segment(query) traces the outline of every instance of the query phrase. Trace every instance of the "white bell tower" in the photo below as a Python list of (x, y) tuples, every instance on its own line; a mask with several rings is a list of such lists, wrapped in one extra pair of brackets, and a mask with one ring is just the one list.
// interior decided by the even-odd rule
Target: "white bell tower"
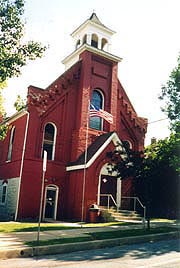
[(107, 58), (112, 58), (112, 60), (115, 60), (120, 61), (121, 59), (111, 54), (110, 55), (111, 49), (111, 38), (112, 36), (115, 32), (104, 25), (101, 22), (95, 13), (93, 12), (89, 19), (88, 19), (75, 30), (71, 35), (74, 40), (75, 51), (65, 58), (62, 62), (65, 66), (66, 71), (68, 69), (75, 63), (79, 60), (79, 55), (86, 49), (101, 55)]

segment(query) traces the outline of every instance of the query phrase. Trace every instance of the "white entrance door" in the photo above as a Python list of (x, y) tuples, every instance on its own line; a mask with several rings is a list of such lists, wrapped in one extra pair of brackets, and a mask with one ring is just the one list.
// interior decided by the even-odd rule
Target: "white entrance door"
[(46, 187), (45, 200), (45, 205), (44, 214), (44, 218), (51, 219), (55, 220), (56, 219), (57, 209), (57, 204), (58, 192), (58, 188), (55, 186), (48, 186)]
[(115, 205), (110, 195), (112, 196), (118, 208), (121, 206), (121, 180), (115, 176), (117, 176), (117, 174), (115, 172), (110, 175), (108, 172), (107, 165), (106, 163), (102, 168), (100, 174), (99, 178), (98, 197), (98, 205), (107, 206), (108, 202), (108, 197), (109, 199), (109, 205), (111, 206), (115, 206)]

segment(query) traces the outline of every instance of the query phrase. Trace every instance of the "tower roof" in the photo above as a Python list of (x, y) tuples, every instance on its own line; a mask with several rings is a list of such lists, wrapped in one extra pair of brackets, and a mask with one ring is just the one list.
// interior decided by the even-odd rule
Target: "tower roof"
[(94, 24), (99, 25), (99, 27), (106, 29), (106, 31), (107, 31), (112, 34), (116, 32), (112, 30), (104, 25), (99, 19), (95, 12), (93, 12), (90, 17), (89, 19), (88, 19), (83, 23), (76, 29), (75, 29), (71, 35), (72, 35), (72, 36), (84, 26), (88, 23), (90, 23)]
[(107, 28), (104, 24), (103, 25), (97, 16), (95, 12), (93, 12), (89, 19), (90, 20), (93, 22), (98, 24), (102, 26)]

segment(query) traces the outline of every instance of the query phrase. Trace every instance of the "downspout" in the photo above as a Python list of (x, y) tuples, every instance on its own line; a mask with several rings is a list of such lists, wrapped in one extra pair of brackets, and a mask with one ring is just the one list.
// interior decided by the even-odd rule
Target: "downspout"
[(27, 117), (25, 130), (24, 139), (22, 154), (21, 161), (20, 171), (19, 180), (19, 185), (17, 198), (16, 209), (15, 218), (15, 222), (17, 219), (19, 206), (20, 192), (21, 184), (22, 176), (24, 161), (25, 151), (26, 147), (27, 135), (28, 131), (29, 119), (29, 113), (30, 112), (26, 111)]

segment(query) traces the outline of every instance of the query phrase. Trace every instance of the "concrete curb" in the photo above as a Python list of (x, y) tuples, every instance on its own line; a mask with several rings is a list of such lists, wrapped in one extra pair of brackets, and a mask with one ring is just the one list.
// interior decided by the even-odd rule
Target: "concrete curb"
[(39, 256), (57, 254), (68, 253), (77, 251), (81, 251), (106, 247), (110, 247), (124, 245), (133, 244), (137, 243), (150, 242), (162, 240), (175, 239), (179, 239), (180, 237), (180, 233), (177, 231), (173, 231), (175, 232), (171, 232), (160, 234), (152, 234), (143, 236), (139, 236), (120, 238), (109, 239), (103, 240), (99, 240), (84, 242), (77, 243), (61, 244), (52, 245), (36, 247), (35, 248), (27, 247), (19, 247), (14, 249), (4, 250), (0, 250), (0, 259), (17, 258), (24, 257), (22, 258), (28, 257)]

